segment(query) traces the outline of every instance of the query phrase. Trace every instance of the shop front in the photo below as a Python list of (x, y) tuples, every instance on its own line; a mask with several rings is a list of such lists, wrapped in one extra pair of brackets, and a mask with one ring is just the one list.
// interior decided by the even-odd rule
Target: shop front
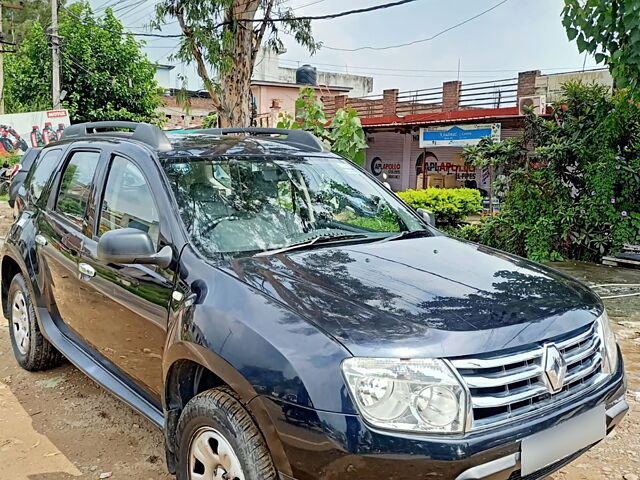
[(450, 124), (444, 125), (413, 125), (409, 128), (367, 128), (367, 139), (369, 146), (366, 152), (367, 161), (366, 168), (375, 176), (388, 182), (394, 191), (403, 191), (408, 189), (441, 188), (478, 188), (485, 197), (489, 191), (490, 175), (488, 169), (481, 169), (465, 164), (461, 154), (466, 146), (477, 145), (483, 137), (489, 137), (498, 142), (507, 137), (519, 136), (522, 127), (511, 119), (506, 123), (493, 119), (488, 122)]

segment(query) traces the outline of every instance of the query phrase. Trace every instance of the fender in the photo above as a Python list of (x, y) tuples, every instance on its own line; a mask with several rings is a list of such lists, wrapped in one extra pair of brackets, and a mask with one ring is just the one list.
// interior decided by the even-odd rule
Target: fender
[[(168, 342), (163, 359), (163, 376), (165, 380), (165, 394), (163, 398), (163, 407), (167, 410), (167, 389), (171, 369), (176, 362), (183, 360), (188, 360), (200, 365), (216, 375), (239, 395), (242, 402), (256, 421), (266, 441), (276, 468), (280, 473), (291, 476), (292, 470), (284, 450), (281, 440), (267, 411), (262, 402), (252, 402), (259, 395), (250, 383), (231, 365), (225, 360), (210, 350), (198, 344), (179, 340), (175, 337), (177, 329), (172, 328), (168, 336), (174, 342)], [(179, 321), (172, 324), (177, 325)]]

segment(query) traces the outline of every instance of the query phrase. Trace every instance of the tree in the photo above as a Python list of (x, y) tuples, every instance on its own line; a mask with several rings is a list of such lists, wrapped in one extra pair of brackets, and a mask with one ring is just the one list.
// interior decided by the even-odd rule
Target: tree
[(317, 99), (313, 87), (302, 88), (299, 97), (296, 101), (297, 119), (289, 114), (281, 114), (278, 124), (278, 128), (306, 130), (312, 133), (326, 143), (334, 153), (341, 155), (359, 165), (364, 167), (365, 159), (364, 149), (368, 147), (362, 125), (356, 111), (350, 107), (339, 109), (330, 123), (328, 122), (324, 112), (324, 106), (321, 100)]
[[(156, 8), (157, 17), (154, 26), (159, 27), (171, 18), (176, 18), (184, 35), (175, 57), (188, 63), (196, 62), (197, 71), (217, 110), (222, 127), (250, 126), (250, 83), (257, 54), (264, 40), (267, 47), (277, 51), (284, 50), (280, 34), (291, 34), (297, 42), (313, 52), (319, 47), (312, 38), (310, 21), (296, 19), (291, 8), (287, 7), (284, 0), (212, 0), (204, 3), (199, 0), (163, 0)], [(274, 18), (285, 19), (285, 22), (273, 22)]]
[(640, 95), (640, 0), (565, 0), (565, 6), (563, 10), (563, 21), (569, 40), (576, 40), (579, 51), (595, 54), (595, 58), (598, 63), (605, 63), (609, 68), (618, 86), (623, 88), (630, 87), (635, 94), (636, 98)]
[(33, 23), (38, 22), (42, 25), (49, 25), (51, 18), (51, 5), (49, 1), (45, 0), (26, 0), (18, 2), (12, 2), (20, 5), (22, 9), (5, 8), (3, 11), (3, 30), (5, 37), (5, 41), (13, 42), (19, 45), (31, 30)]
[[(61, 61), (61, 88), (67, 92), (62, 105), (69, 110), (73, 122), (104, 120), (159, 121), (157, 109), (161, 104), (159, 88), (155, 80), (155, 67), (140, 50), (141, 44), (130, 35), (124, 34), (122, 25), (108, 9), (100, 19), (95, 19), (88, 4), (77, 3), (61, 11), (59, 29), (62, 38)], [(40, 22), (34, 22), (30, 31), (14, 55), (7, 55), (5, 62), (5, 99), (7, 112), (21, 112), (52, 108), (51, 79), (51, 57), (46, 34)]]

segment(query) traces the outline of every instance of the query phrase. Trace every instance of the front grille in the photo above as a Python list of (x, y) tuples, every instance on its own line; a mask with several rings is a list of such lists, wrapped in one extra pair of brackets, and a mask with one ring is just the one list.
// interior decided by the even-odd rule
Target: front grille
[(567, 363), (567, 372), (562, 389), (556, 393), (551, 393), (544, 380), (545, 376), (542, 365), (544, 349), (543, 344), (505, 354), (501, 352), (479, 356), (454, 358), (449, 360), (466, 384), (471, 395), (472, 409), (472, 429), (484, 428), (523, 416), (535, 411), (556, 405), (593, 386), (603, 379), (602, 370), (601, 341), (596, 322), (567, 335), (552, 339), (545, 343), (553, 342)]

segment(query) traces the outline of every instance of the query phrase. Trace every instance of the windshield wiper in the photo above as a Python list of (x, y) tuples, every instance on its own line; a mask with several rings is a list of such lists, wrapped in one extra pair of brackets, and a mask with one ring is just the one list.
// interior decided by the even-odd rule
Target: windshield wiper
[(322, 235), (305, 242), (297, 243), (277, 249), (269, 250), (257, 253), (255, 256), (264, 256), (276, 254), (293, 250), (306, 248), (319, 243), (331, 242), (331, 241), (352, 239), (359, 238), (367, 238), (368, 236), (364, 234), (338, 234), (334, 235)]
[(425, 234), (431, 233), (426, 229), (424, 230), (419, 230), (403, 231), (395, 235), (384, 238), (378, 243), (397, 240), (403, 238), (413, 238), (425, 236)]

